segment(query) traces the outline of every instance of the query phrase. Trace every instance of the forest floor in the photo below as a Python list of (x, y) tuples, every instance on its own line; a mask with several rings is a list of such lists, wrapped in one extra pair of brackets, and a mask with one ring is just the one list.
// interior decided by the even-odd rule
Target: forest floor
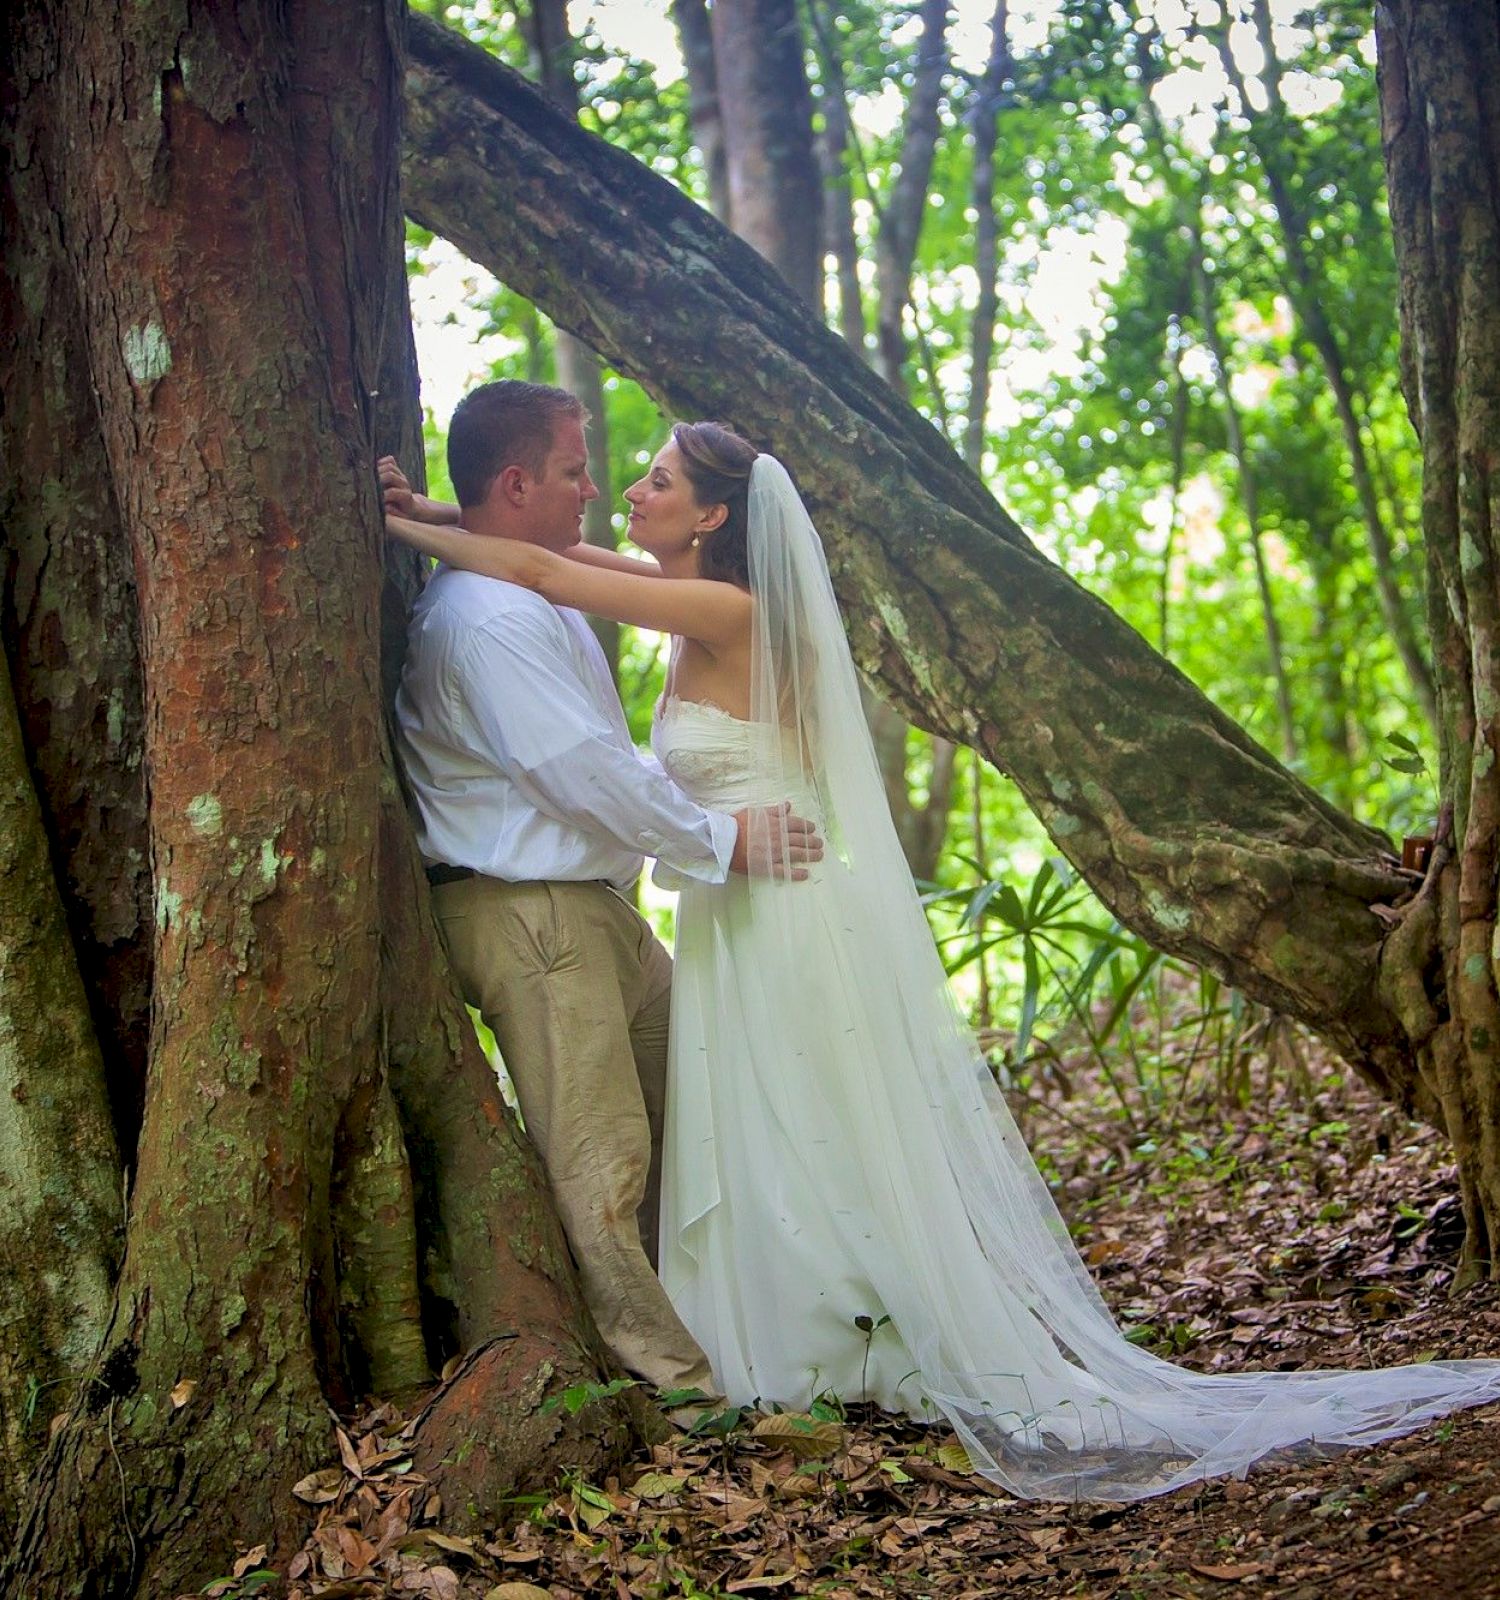
[[(407, 1595), (500, 1600), (761, 1595), (970, 1600), (992, 1595), (1156, 1600), (1241, 1593), (1295, 1600), (1430, 1595), (1455, 1600), (1500, 1596), (1500, 1407), (1458, 1415), (1391, 1444), (1311, 1465), (1274, 1468), (1130, 1506), (1016, 1502), (968, 1471), (950, 1436), (849, 1410), (818, 1429), (823, 1463), (803, 1461), (746, 1417), (722, 1436), (682, 1437), (653, 1449), (604, 1483), (562, 1482), (485, 1539), (449, 1534), (419, 1485), (375, 1459), (399, 1432), (400, 1419), (378, 1411), (350, 1430), (363, 1474), (331, 1472), (317, 1527), (289, 1570), (260, 1592), (299, 1599)], [(1059, 1202), (1115, 1314), (1148, 1347), (1201, 1370), (1383, 1365), (1423, 1359), (1500, 1355), (1500, 1288), (1448, 1295), (1461, 1232), (1447, 1147), (1432, 1131), (1407, 1121), (1329, 1063), (1286, 1037), (1233, 1084), (1201, 1075), (1174, 1110), (1120, 1084), (1074, 1062), (1058, 1066), (1017, 1105), (1028, 1139), (1054, 1166)], [(221, 1590), (226, 1598), (257, 1592), (249, 1576)]]

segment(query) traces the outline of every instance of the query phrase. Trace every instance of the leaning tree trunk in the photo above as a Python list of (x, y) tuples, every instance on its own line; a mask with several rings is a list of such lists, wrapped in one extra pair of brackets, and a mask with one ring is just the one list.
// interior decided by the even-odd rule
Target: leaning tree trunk
[[(39, 1467), (4, 1572), (6, 1595), (178, 1595), (225, 1571), (239, 1547), (268, 1539), (284, 1556), (304, 1531), (291, 1483), (333, 1453), (328, 1401), (413, 1388), (451, 1350), (467, 1359), (425, 1412), (416, 1452), (456, 1513), (492, 1517), (500, 1497), (549, 1479), (564, 1460), (602, 1467), (620, 1444), (620, 1411), (608, 1405), (577, 1422), (543, 1408), (550, 1393), (602, 1370), (545, 1190), (446, 978), (383, 729), (379, 642), (380, 530), (372, 477), (375, 392), (402, 363), (382, 362), (401, 219), (395, 185), (402, 9), (375, 1), (250, 7), (188, 14), (166, 1), (129, 12), (76, 0), (12, 9), (6, 20), (6, 205), (34, 251), (55, 243), (63, 256), (9, 281), (4, 306), (8, 387), (81, 430), (73, 449), (99, 476), (28, 487), (24, 473), (46, 459), (33, 421), (5, 419), (5, 504), (22, 517), (4, 533), (23, 566), (49, 540), (79, 544), (25, 687), (65, 682), (70, 750), (54, 749), (44, 701), (23, 707), (31, 766), (67, 799), (66, 769), (125, 764), (116, 746), (143, 724), (154, 976), (144, 1123), (135, 1149), (126, 1247), (102, 1349), (82, 1378), (49, 1391), (44, 1407), (70, 1413)], [(82, 1310), (70, 1333), (56, 1318), (38, 1373), (76, 1368), (113, 1249), (115, 1172), (55, 1216), (40, 1267)], [(139, 663), (95, 684), (66, 681), (63, 648), (119, 581), (105, 576), (115, 506), (133, 562), (140, 613)], [(83, 1014), (46, 915), (46, 853), (31, 851), (37, 938), (54, 954), (28, 962), (32, 987), (53, 981), (59, 1036)], [(10, 614), (32, 616), (46, 576), (34, 570), (7, 595)], [(0, 1029), (11, 1038), (26, 997), (0, 982)], [(22, 904), (13, 872), (0, 883), (0, 930)], [(143, 684), (144, 724), (111, 686)], [(134, 638), (123, 624), (101, 653), (114, 663)], [(29, 1086), (47, 1061), (21, 1040)], [(132, 858), (122, 844), (112, 866), (128, 883)], [(84, 315), (66, 315), (68, 279)]]
[[(1388, 0), (1376, 7), (1384, 142), (1401, 290), (1403, 386), (1423, 451), (1423, 525), (1438, 696), (1442, 791), (1452, 847), (1439, 840), (1440, 867), (1391, 941), (1392, 982), (1408, 998), (1407, 1025), (1439, 1096), (1458, 1157), (1467, 1231), (1463, 1276), (1500, 1275), (1500, 920), (1497, 914), (1497, 846), (1500, 842), (1500, 294), (1500, 10), (1489, 0)], [(1415, 981), (1406, 945), (1426, 951), (1435, 932), (1440, 958), (1425, 985)], [(1443, 993), (1446, 1005), (1434, 1005), (1428, 991)]]
[(1413, 1067), (1404, 1027), (1381, 993), (1376, 965), (1383, 929), (1370, 906), (1407, 892), (1382, 835), (1347, 818), (1286, 771), (1116, 616), (1040, 555), (948, 445), (781, 285), (755, 254), (632, 158), (567, 125), (522, 79), (451, 33), (414, 17), (405, 176), (408, 210), (535, 301), (681, 414), (724, 415), (789, 464), (820, 526), (858, 660), (924, 726), (974, 746), (1017, 782), (1054, 839), (1123, 921), (1160, 947), (1211, 967), (1251, 994), (1319, 1030), (1393, 1098), (1435, 1115), (1436, 1101)]

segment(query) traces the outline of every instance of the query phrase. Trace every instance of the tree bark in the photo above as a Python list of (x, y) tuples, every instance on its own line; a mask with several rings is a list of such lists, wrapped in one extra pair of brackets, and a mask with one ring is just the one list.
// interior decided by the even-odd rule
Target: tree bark
[(0, 1501), (0, 1542), (10, 1545), (18, 1508), (47, 1443), (49, 1418), (68, 1407), (107, 1324), (122, 1235), (124, 1187), (98, 1044), (51, 866), (49, 851), (22, 741), (5, 658), (0, 652), (0, 1329), (0, 1455), (4, 1494)]
[[(1386, 953), (1387, 980), (1442, 1105), (1457, 1156), (1467, 1230), (1461, 1279), (1500, 1275), (1500, 975), (1497, 971), (1497, 846), (1500, 842), (1500, 462), (1500, 195), (1500, 10), (1479, 0), (1384, 0), (1376, 9), (1383, 135), (1401, 291), (1403, 386), (1423, 453), (1423, 524), (1439, 709), (1440, 785), (1452, 828), (1420, 898), (1392, 937)], [(1407, 944), (1425, 952), (1434, 936), (1438, 947), (1434, 973), (1415, 967)]]
[[(373, 0), (239, 7), (233, 19), (160, 1), (131, 11), (75, 0), (8, 14), (6, 144), (52, 201), (87, 333), (88, 394), (98, 392), (104, 474), (125, 527), (137, 580), (155, 980), (146, 1101), (122, 1267), (102, 1349), (41, 1465), (0, 1585), (8, 1596), (177, 1595), (225, 1571), (239, 1547), (264, 1540), (285, 1556), (303, 1537), (294, 1480), (333, 1455), (328, 1406), (373, 1384), (406, 1390), (427, 1372), (422, 1303), (435, 1356), (466, 1349), (465, 1382), (437, 1394), (416, 1450), (459, 1514), (554, 1475), (562, 1460), (603, 1468), (618, 1447), (625, 1412), (608, 1404), (576, 1421), (543, 1408), (555, 1388), (599, 1376), (602, 1368), (534, 1158), (521, 1142), (444, 974), (384, 732), (380, 678), (380, 529), (373, 483), (374, 427), (409, 428), (410, 408), (375, 393), (413, 369), (387, 314), (402, 226), (396, 185), (403, 8)], [(33, 276), (6, 305), (13, 365), (46, 348), (34, 324), (48, 279)], [(112, 1238), (104, 1220), (69, 1248), (69, 1273)], [(28, 981), (60, 983), (65, 963), (37, 959)]]
[(1431, 1114), (1436, 1102), (1413, 1070), (1406, 1037), (1375, 983), (1382, 927), (1369, 908), (1406, 892), (1383, 835), (1348, 819), (1289, 774), (1127, 626), (1040, 555), (945, 443), (784, 289), (753, 253), (631, 158), (564, 124), (522, 80), (463, 41), (414, 19), (405, 192), (412, 214), (507, 279), (679, 413), (725, 416), (790, 465), (820, 526), (858, 660), (924, 726), (975, 746), (1016, 781), (1058, 844), (1120, 918), (1162, 948), (1209, 966), (1255, 997), (1321, 1031), (1393, 1098)]
[[(0, 430), (0, 614), (29, 765), (106, 1069), (119, 1146), (129, 1161), (141, 1118), (149, 1025), (151, 900), (135, 579), (104, 454), (76, 287), (62, 250), (55, 191), (46, 180), (56, 138), (44, 96), (17, 96), (0, 126), (4, 172), (0, 230), (6, 241), (0, 273), (0, 381), (4, 426)], [(0, 62), (18, 60), (18, 20), (7, 15)]]
[(730, 212), (735, 232), (752, 244), (810, 306), (822, 306), (821, 197), (811, 126), (811, 104), (795, 0), (719, 0), (710, 10), (719, 110), (723, 125)]

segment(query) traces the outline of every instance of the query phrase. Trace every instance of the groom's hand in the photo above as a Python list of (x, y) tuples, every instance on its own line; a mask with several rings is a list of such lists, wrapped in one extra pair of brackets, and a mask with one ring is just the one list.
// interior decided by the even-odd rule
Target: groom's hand
[(790, 802), (777, 806), (744, 809), (734, 814), (739, 832), (730, 864), (730, 871), (746, 875), (803, 880), (809, 876), (808, 865), (822, 859), (824, 846), (814, 823), (792, 813)]

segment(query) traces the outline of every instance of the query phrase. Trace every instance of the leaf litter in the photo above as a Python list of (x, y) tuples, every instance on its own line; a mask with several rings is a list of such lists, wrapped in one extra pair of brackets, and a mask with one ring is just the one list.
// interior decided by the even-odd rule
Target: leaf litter
[[(304, 1478), (295, 1490), (317, 1523), (273, 1590), (224, 1586), (221, 1596), (274, 1592), (292, 1600), (428, 1595), (436, 1600), (670, 1600), (742, 1595), (981, 1600), (994, 1595), (1134, 1600), (1244, 1594), (1288, 1600), (1372, 1600), (1441, 1592), (1446, 1600), (1500, 1597), (1500, 1408), (1462, 1414), (1376, 1450), (1349, 1452), (1326, 1462), (1270, 1469), (1132, 1506), (1017, 1502), (977, 1475), (951, 1434), (831, 1400), (811, 1416), (745, 1417), (644, 1450), (621, 1474), (594, 1485), (572, 1478), (480, 1537), (444, 1527), (443, 1505), (404, 1452), (406, 1419), (385, 1405), (349, 1421), (338, 1437), (340, 1461)], [(1130, 1149), (1106, 1098), (1071, 1073), (1064, 1124), (1049, 1121), (1045, 1096), (1027, 1100), (1025, 1133), (1048, 1156), (1060, 1203), (1107, 1299), (1133, 1339), (1201, 1371), (1364, 1365), (1500, 1354), (1500, 1285), (1448, 1297), (1462, 1232), (1446, 1143), (1321, 1060), (1307, 1073), (1273, 1076), (1241, 1105), (1206, 1095), (1167, 1142)]]

